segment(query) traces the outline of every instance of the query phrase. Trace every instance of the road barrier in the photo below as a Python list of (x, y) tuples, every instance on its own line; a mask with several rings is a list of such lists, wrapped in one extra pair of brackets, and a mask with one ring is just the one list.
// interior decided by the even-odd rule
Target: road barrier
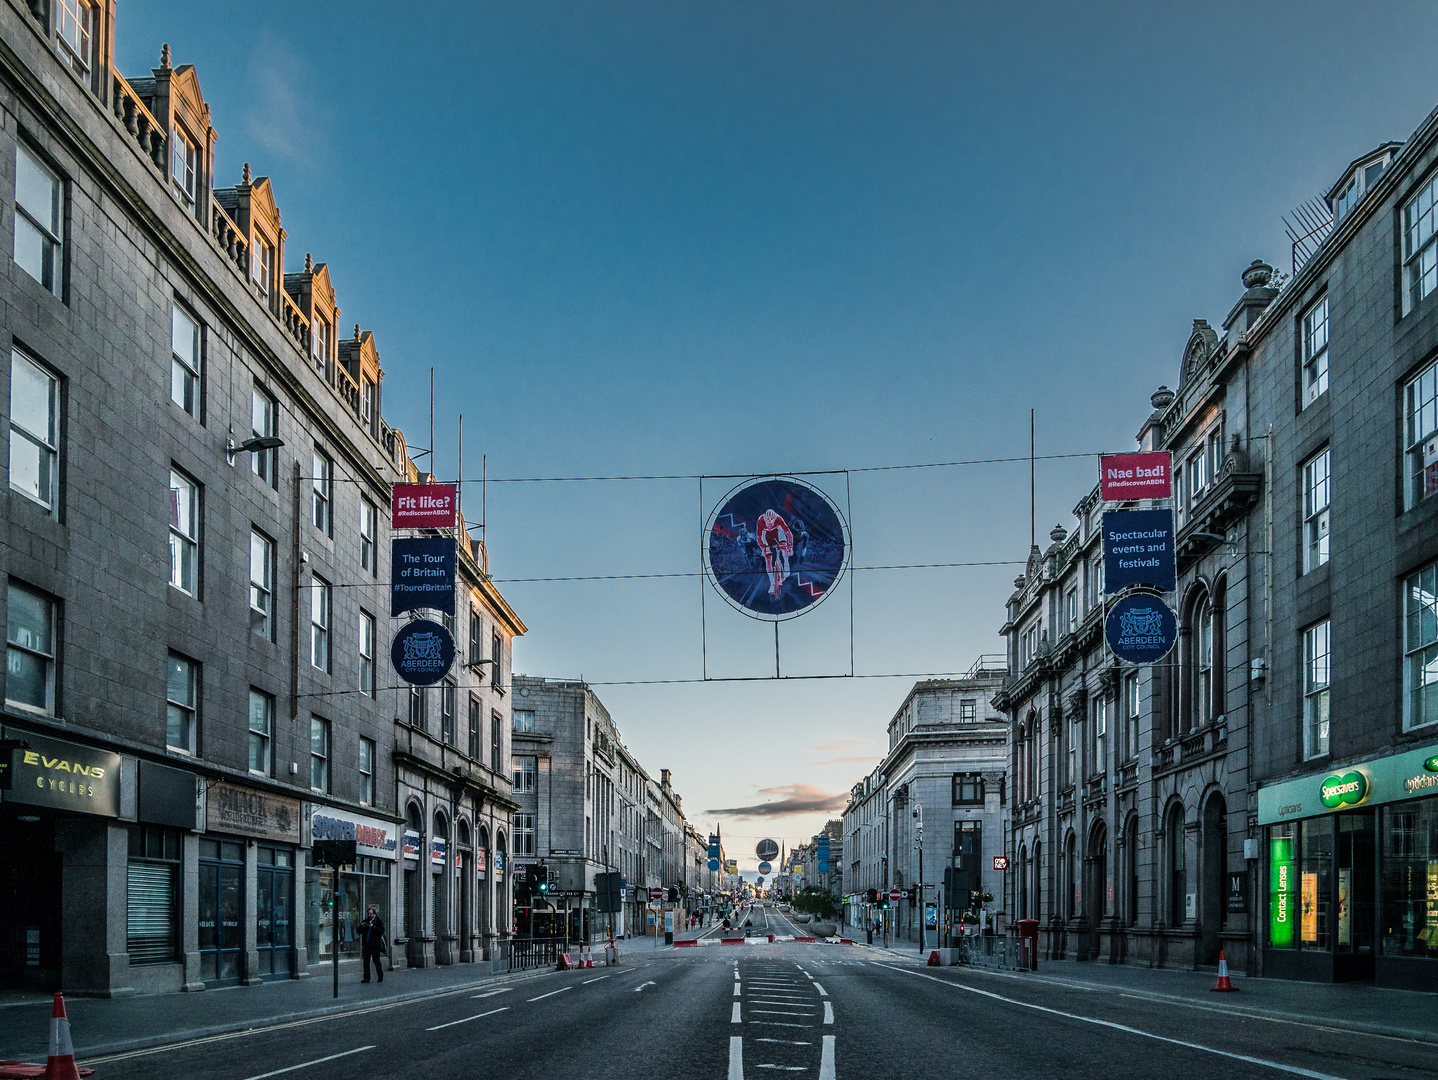
[(508, 972), (535, 970), (556, 965), (564, 944), (563, 938), (511, 938), (495, 944), (505, 950)]

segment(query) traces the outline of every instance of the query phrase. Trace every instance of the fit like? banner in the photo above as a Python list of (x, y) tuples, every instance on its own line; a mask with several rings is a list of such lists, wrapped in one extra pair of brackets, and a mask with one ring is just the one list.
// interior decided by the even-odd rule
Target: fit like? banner
[(422, 528), (452, 528), (456, 527), (457, 507), (457, 490), (455, 484), (398, 484), (392, 490), (392, 528), (397, 529)]

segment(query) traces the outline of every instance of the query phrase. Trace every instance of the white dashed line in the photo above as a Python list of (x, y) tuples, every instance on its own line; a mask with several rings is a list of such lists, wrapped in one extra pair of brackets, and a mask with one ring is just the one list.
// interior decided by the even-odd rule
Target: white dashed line
[(609, 975), (603, 975), (592, 979), (586, 980), (581, 985), (586, 985), (612, 977)]
[(835, 1023), (832, 1003), (827, 1000), (824, 1003), (824, 1018), (823, 1023), (826, 1025), (832, 1025)]
[(465, 1023), (502, 1012), (507, 1011), (508, 1007), (503, 1007), (484, 1013), (478, 1014), (458, 1020), (426, 1028), (427, 1031), (434, 1031)]
[(823, 1042), (819, 1075), (819, 1080), (835, 1080), (835, 1036), (823, 1036)]
[(741, 1006), (739, 1002), (734, 1002), (732, 1006), (731, 1019), (731, 1023), (742, 1023), (741, 1012)]
[(534, 1002), (566, 991), (573, 987), (563, 987), (563, 988), (540, 995), (534, 998), (528, 999), (529, 1002)]
[(510, 991), (514, 989), (513, 987), (506, 987), (471, 996), (472, 999), (482, 998), (486, 998)]
[(742, 1037), (730, 1037), (728, 1080), (744, 1080), (743, 1071), (743, 1060)]
[(827, 993), (821, 985), (816, 982), (813, 985), (818, 992), (821, 997), (828, 997)]
[(248, 1080), (265, 1080), (265, 1078), (275, 1076), (362, 1052), (375, 1048), (373, 1044), (357, 1048), (300, 1064), (283, 1068), (248, 1078)]

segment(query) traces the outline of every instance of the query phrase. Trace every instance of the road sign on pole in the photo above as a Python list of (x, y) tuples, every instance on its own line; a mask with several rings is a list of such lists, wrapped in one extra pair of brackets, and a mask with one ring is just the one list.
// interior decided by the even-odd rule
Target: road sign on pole
[(659, 904), (663, 902), (665, 897), (665, 890), (661, 887), (654, 887), (650, 889), (650, 902), (654, 904)]
[(901, 889), (895, 887), (890, 889), (889, 894), (889, 898), (891, 902), (896, 903), (900, 901), (903, 897), (903, 893)]

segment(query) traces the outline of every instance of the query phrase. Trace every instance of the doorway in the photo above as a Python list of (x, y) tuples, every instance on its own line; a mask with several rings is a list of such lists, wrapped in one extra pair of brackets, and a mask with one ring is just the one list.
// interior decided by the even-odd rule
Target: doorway
[(1090, 831), (1087, 857), (1085, 861), (1086, 879), (1084, 883), (1082, 912), (1088, 939), (1080, 952), (1096, 959), (1101, 949), (1100, 927), (1105, 914), (1108, 901), (1108, 881), (1107, 872), (1108, 862), (1107, 827), (1103, 821), (1096, 821)]
[(239, 983), (243, 975), (244, 927), (244, 844), (205, 837), (200, 840), (198, 923), (198, 940), (201, 962), (201, 977), (204, 982), (222, 985)]
[(294, 890), (293, 849), (262, 845), (257, 848), (256, 935), (259, 977), (266, 979), (289, 977), (291, 971), (291, 950), (293, 946), (293, 902)]
[(59, 988), (61, 960), (61, 907), (58, 891), (61, 878), (61, 856), (54, 851), (53, 817), (28, 814), (0, 816), (0, 989), (24, 988), (51, 991)]
[(1222, 795), (1215, 792), (1205, 804), (1202, 822), (1202, 868), (1199, 954), (1197, 959), (1199, 964), (1217, 964), (1222, 946), (1221, 934), (1226, 922), (1227, 868), (1227, 841), (1226, 808)]

